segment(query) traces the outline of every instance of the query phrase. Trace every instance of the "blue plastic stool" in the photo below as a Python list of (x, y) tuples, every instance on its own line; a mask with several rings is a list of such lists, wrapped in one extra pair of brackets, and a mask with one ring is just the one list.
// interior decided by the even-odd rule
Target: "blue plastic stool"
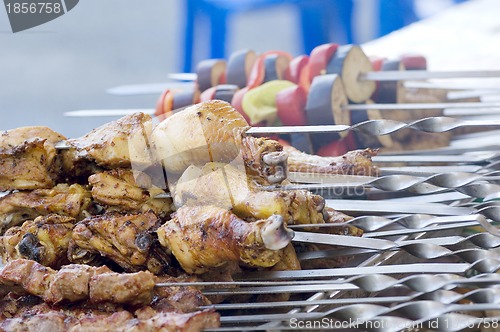
[(194, 33), (196, 24), (205, 16), (210, 26), (210, 58), (226, 58), (226, 46), (227, 24), (228, 18), (234, 14), (275, 5), (290, 4), (295, 5), (299, 12), (302, 34), (303, 52), (308, 55), (315, 46), (330, 42), (329, 33), (332, 28), (332, 21), (337, 32), (343, 30), (345, 37), (342, 42), (349, 43), (353, 42), (351, 24), (352, 0), (184, 0), (185, 21), (184, 38), (184, 52), (182, 69), (185, 73), (193, 70)]

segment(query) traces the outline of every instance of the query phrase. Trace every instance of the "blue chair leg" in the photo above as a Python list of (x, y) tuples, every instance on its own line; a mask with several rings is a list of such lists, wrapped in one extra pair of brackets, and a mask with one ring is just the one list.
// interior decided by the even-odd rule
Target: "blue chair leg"
[(194, 41), (194, 29), (195, 21), (197, 14), (196, 0), (186, 0), (182, 3), (184, 3), (185, 18), (184, 27), (184, 37), (182, 67), (183, 72), (191, 72), (193, 59), (192, 60)]
[(302, 33), (303, 53), (308, 54), (317, 46), (329, 42), (329, 24), (327, 15), (325, 15), (325, 8), (320, 7), (316, 1), (309, 1), (299, 7), (299, 11)]
[(327, 2), (331, 3), (331, 8), (336, 14), (336, 22), (338, 22), (335, 26), (342, 34), (345, 40), (342, 41), (342, 43), (352, 44), (354, 40), (353, 34), (352, 23), (352, 18), (354, 3), (353, 5), (353, 0), (332, 0)]
[(227, 10), (220, 8), (213, 8), (210, 14), (210, 58), (214, 59), (217, 58), (226, 58), (226, 51), (227, 49), (226, 42), (228, 14)]

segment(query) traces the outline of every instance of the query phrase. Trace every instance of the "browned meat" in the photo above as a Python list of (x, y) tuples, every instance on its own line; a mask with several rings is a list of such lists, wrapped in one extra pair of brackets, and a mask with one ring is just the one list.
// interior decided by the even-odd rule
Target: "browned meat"
[(47, 141), (54, 144), (67, 138), (47, 127), (41, 126), (29, 126), (27, 127), (21, 127), (14, 129), (5, 131), (0, 133), (0, 147), (5, 148), (13, 148), (21, 144), (34, 138), (39, 138)]
[(29, 191), (15, 192), (0, 198), (0, 234), (10, 227), (16, 226), (29, 219), (34, 219), (37, 217), (55, 213), (61, 215), (71, 217), (81, 221), (93, 208), (90, 192), (83, 187), (76, 184), (72, 185), (60, 184), (50, 189), (40, 189)]
[(373, 165), (371, 157), (376, 156), (376, 151), (369, 149), (351, 151), (342, 156), (336, 157), (323, 157), (315, 155), (311, 155), (301, 152), (293, 147), (287, 146), (283, 149), (288, 155), (288, 172), (303, 172), (318, 173), (333, 174), (352, 175), (375, 176), (379, 174), (377, 167)]
[(75, 221), (73, 218), (53, 214), (47, 216), (39, 217), (32, 221), (27, 221), (20, 227), (11, 227), (1, 238), (1, 250), (4, 263), (20, 258), (24, 258), (33, 260), (43, 265), (58, 269), (63, 264), (68, 263), (67, 255), (68, 247)]
[(157, 312), (148, 307), (138, 310), (135, 315), (123, 309), (113, 313), (90, 311), (85, 315), (74, 314), (73, 310), (66, 310), (46, 307), (35, 310), (28, 310), (11, 318), (0, 320), (0, 331), (46, 332), (103, 332), (116, 331), (139, 332), (166, 332), (177, 331), (182, 332), (201, 331), (208, 328), (219, 328), (219, 315), (211, 310), (199, 311), (191, 313)]
[[(50, 282), (49, 286), (45, 292), (43, 298), (47, 303), (75, 302), (85, 300), (90, 298), (92, 301), (92, 297), (90, 285), (94, 277), (112, 272), (105, 266), (99, 267), (92, 267), (85, 265), (77, 265), (76, 264), (63, 266), (54, 276)], [(110, 300), (108, 301), (110, 302), (117, 303)]]
[(13, 190), (17, 189), (20, 190), (44, 188), (48, 188), (52, 187), (59, 176), (61, 167), (54, 144), (66, 138), (46, 127), (22, 127), (6, 131), (0, 133), (0, 191)]
[(175, 331), (183, 332), (200, 331), (210, 328), (216, 328), (220, 326), (220, 318), (219, 314), (211, 310), (207, 310), (190, 313), (179, 313), (161, 312), (157, 313), (153, 310), (149, 310), (146, 308), (137, 310), (136, 312), (138, 323), (133, 326), (129, 331), (140, 332), (145, 331), (149, 332), (164, 331), (162, 332)]
[[(170, 286), (168, 287), (156, 287), (152, 307), (157, 311), (195, 312), (201, 306), (211, 305), (211, 302), (202, 293), (199, 289), (188, 286)], [(195, 276), (183, 275), (179, 277), (159, 276), (155, 278), (157, 284), (164, 283), (189, 282), (202, 281)]]
[(275, 183), (279, 183), (286, 179), (287, 175), (287, 155), (283, 150), (283, 146), (277, 141), (266, 138), (258, 138), (250, 136), (240, 136), (236, 136), (241, 142), (241, 151), (243, 160), (246, 166), (247, 173), (255, 179), (261, 184)]
[[(82, 159), (94, 162), (98, 165), (108, 168), (125, 167), (130, 167), (135, 164), (151, 164), (153, 160), (151, 152), (149, 148), (149, 139), (152, 129), (152, 120), (149, 115), (142, 113), (135, 113), (104, 125), (93, 130), (86, 135), (80, 138), (67, 140), (68, 145), (72, 148), (63, 152), (67, 155), (66, 162)], [(73, 167), (69, 164), (64, 167), (71, 170)]]
[(90, 279), (89, 288), (89, 295), (90, 301), (95, 303), (104, 302), (120, 303), (134, 305), (141, 305), (150, 304), (153, 298), (153, 291), (155, 284), (155, 280), (150, 272), (141, 271), (131, 274), (123, 274), (111, 272), (95, 275)]
[(243, 132), (248, 126), (246, 120), (229, 103), (218, 100), (214, 100), (197, 104), (175, 114), (159, 124), (152, 133), (152, 140), (162, 162), (168, 174), (180, 176), (190, 165), (202, 166), (209, 162), (221, 162), (225, 163), (234, 162), (244, 164), (252, 174), (258, 174), (265, 181), (280, 182), (287, 176), (284, 167), (286, 160), (286, 155), (281, 151), (282, 147), (278, 142), (264, 138), (242, 137)]
[(147, 212), (140, 214), (134, 214), (122, 215), (115, 212), (88, 218), (78, 223), (73, 230), (68, 256), (71, 262), (81, 262), (97, 254), (108, 258), (115, 262), (128, 272), (134, 272), (145, 269), (157, 274), (164, 272), (169, 265), (169, 257), (159, 245), (154, 232), (160, 225), (160, 219), (152, 212)]
[(157, 232), (160, 243), (171, 251), (186, 272), (200, 274), (231, 261), (239, 261), (253, 266), (266, 267), (273, 266), (281, 259), (282, 250), (290, 241), (292, 236), (284, 225), (283, 220), (280, 216), (274, 215), (267, 219), (249, 223), (239, 218), (229, 211), (213, 206), (186, 206), (180, 208), (175, 214), (172, 219), (159, 228)]
[(218, 163), (207, 163), (202, 169), (193, 166), (187, 169), (179, 180), (174, 189), (174, 201), (177, 207), (187, 206), (213, 205), (230, 210), (239, 217), (248, 220), (266, 219), (274, 215), (280, 215), (287, 224), (325, 223), (323, 212), (325, 201), (322, 197), (305, 190), (265, 191), (256, 186), (243, 170), (238, 169), (232, 166)]
[(8, 263), (0, 273), (0, 285), (7, 288), (11, 291), (21, 294), (26, 293), (40, 297), (47, 303), (74, 302), (87, 299), (92, 303), (108, 302), (120, 304), (141, 305), (149, 305), (152, 299), (155, 282), (154, 275), (148, 272), (142, 272), (126, 274), (111, 272), (107, 267), (92, 267), (85, 265), (68, 265), (57, 271), (30, 260), (19, 259)]
[(15, 190), (21, 190), (47, 188), (53, 187), (59, 170), (55, 167), (56, 151), (53, 145), (42, 139), (35, 139), (24, 142), (12, 148), (0, 146), (0, 191)]
[(92, 187), (92, 195), (95, 201), (105, 206), (107, 211), (145, 212), (150, 210), (160, 217), (164, 217), (173, 212), (172, 200), (168, 198), (156, 199), (153, 197), (159, 194), (165, 194), (165, 191), (153, 185), (151, 179), (147, 174), (129, 169), (120, 168), (95, 174), (89, 177), (89, 182)]

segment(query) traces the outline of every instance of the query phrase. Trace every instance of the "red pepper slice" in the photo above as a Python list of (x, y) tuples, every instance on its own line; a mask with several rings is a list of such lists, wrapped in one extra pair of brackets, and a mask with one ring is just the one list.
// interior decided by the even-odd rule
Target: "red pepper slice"
[(160, 96), (156, 104), (154, 115), (159, 118), (160, 121), (162, 121), (168, 117), (172, 115), (173, 99), (173, 94), (171, 90), (167, 89)]
[(292, 60), (292, 56), (289, 53), (281, 51), (268, 51), (259, 55), (253, 66), (251, 71), (248, 77), (247, 84), (247, 88), (252, 89), (260, 85), (263, 83), (265, 75), (265, 58), (270, 55), (281, 55), (286, 57)]
[(282, 123), (285, 125), (293, 126), (294, 125), (307, 125), (307, 120), (305, 112), (305, 108), (307, 101), (307, 93), (303, 87), (299, 86), (292, 86), (294, 87), (287, 88), (279, 92), (276, 97), (277, 114)]
[(315, 76), (321, 75), (326, 73), (326, 68), (332, 57), (338, 49), (339, 45), (334, 43), (330, 43), (328, 44), (324, 44), (316, 47), (311, 51), (309, 63), (310, 69), (309, 80), (311, 83)]

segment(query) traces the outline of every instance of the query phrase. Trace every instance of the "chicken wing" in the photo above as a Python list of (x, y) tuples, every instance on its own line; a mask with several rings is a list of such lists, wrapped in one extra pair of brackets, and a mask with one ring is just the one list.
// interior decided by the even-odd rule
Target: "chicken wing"
[(21, 227), (12, 227), (0, 238), (2, 246), (1, 250), (4, 263), (20, 258), (24, 258), (33, 260), (43, 265), (58, 269), (63, 264), (68, 263), (67, 255), (68, 247), (75, 221), (73, 218), (52, 214), (44, 217), (39, 217), (32, 221), (25, 221)]
[(107, 211), (145, 212), (150, 210), (160, 217), (166, 217), (173, 211), (172, 200), (167, 198), (159, 199), (153, 197), (159, 194), (165, 194), (165, 191), (154, 186), (149, 176), (142, 172), (135, 172), (130, 169), (119, 168), (112, 170), (98, 173), (89, 177), (89, 182), (92, 187), (92, 195), (95, 201), (105, 206)]
[(172, 219), (168, 221), (157, 230), (158, 237), (161, 244), (171, 251), (186, 272), (200, 274), (231, 261), (238, 261), (252, 266), (267, 267), (275, 265), (281, 258), (283, 249), (291, 240), (293, 232), (286, 229), (282, 218), (276, 214), (266, 219), (250, 223), (243, 220), (227, 210), (212, 206), (183, 206), (174, 214)]
[(24, 220), (34, 219), (39, 216), (47, 215), (53, 213), (74, 218), (78, 220), (82, 219), (93, 210), (92, 201), (90, 192), (82, 186), (76, 184), (72, 185), (60, 184), (50, 189), (40, 189), (29, 191), (15, 192), (0, 198), (0, 235), (8, 228), (21, 224)]
[(169, 257), (159, 245), (156, 239), (154, 232), (160, 224), (160, 220), (152, 211), (140, 214), (133, 214), (123, 215), (115, 213), (109, 213), (88, 218), (78, 223), (74, 228), (68, 254), (70, 261), (75, 262), (85, 262), (91, 256), (99, 254), (115, 262), (127, 272), (132, 272), (147, 269), (156, 274), (162, 273), (169, 265)]

